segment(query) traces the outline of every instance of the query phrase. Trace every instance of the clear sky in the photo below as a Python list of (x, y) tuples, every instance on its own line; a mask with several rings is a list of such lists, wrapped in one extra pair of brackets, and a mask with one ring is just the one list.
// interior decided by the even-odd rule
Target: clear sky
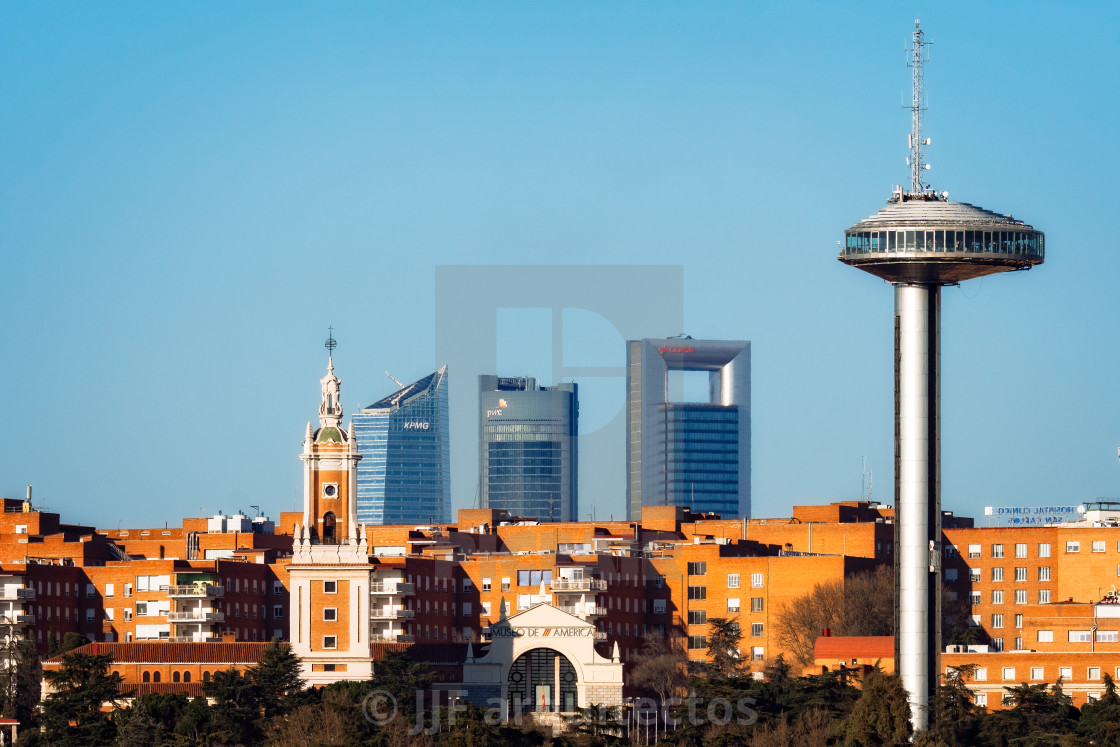
[[(1120, 251), (1116, 229), (1120, 6), (1114, 3), (271, 3), (4, 3), (0, 10), (0, 493), (17, 498), (31, 482), (37, 500), (71, 521), (103, 526), (177, 525), (182, 516), (258, 506), (271, 515), (298, 507), (302, 485), (298, 455), (306, 421), (316, 416), (328, 323), (340, 342), (335, 361), (348, 414), (394, 389), (383, 370), (407, 382), (435, 370), (435, 267), (443, 265), (669, 265), (684, 268), (684, 328), (649, 332), (753, 341), (753, 491), (756, 516), (787, 516), (792, 505), (859, 496), (863, 456), (874, 473), (874, 498), (892, 502), (892, 293), (888, 286), (835, 260), (844, 229), (881, 208), (894, 184), (906, 181), (909, 83), (904, 52), (917, 15), (932, 42), (928, 76), (931, 183), (956, 199), (1019, 217), (1047, 233), (1047, 262), (1035, 270), (972, 281), (943, 293), (943, 502), (946, 509), (977, 516), (985, 505), (1055, 505), (1120, 495), (1120, 344)], [(580, 491), (601, 517), (623, 514), (623, 444), (584, 456)], [(456, 509), (472, 499), (476, 445), (453, 442)], [(538, 375), (539, 341), (500, 348), (499, 373)], [(594, 365), (622, 365), (621, 337), (589, 323)], [(583, 412), (622, 408), (620, 382), (589, 392)]]

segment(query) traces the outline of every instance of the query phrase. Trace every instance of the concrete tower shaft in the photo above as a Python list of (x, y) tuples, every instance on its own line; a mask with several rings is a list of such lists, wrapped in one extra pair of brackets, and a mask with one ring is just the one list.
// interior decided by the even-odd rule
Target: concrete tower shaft
[(968, 204), (948, 201), (948, 193), (928, 190), (920, 177), (927, 167), (922, 156), (921, 114), (924, 109), (921, 66), (924, 61), (924, 38), (917, 23), (911, 64), (914, 68), (913, 117), (910, 137), (912, 177), (910, 193), (896, 186), (886, 207), (847, 230), (839, 260), (888, 281), (895, 285), (895, 424), (896, 658), (901, 679), (910, 696), (911, 717), (915, 730), (925, 730), (936, 715), (930, 711), (939, 681), (941, 556), (940, 501), (940, 308), (941, 286), (1000, 272), (1028, 269), (1044, 262), (1044, 234), (1021, 221)]

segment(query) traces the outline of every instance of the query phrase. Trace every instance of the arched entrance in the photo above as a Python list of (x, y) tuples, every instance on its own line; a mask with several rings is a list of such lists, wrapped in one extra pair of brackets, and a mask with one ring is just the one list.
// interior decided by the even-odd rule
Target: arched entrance
[(334, 512), (328, 512), (323, 519), (323, 543), (327, 544), (331, 544), (335, 543), (335, 532), (336, 518)]
[(544, 711), (569, 713), (577, 711), (577, 676), (575, 668), (563, 654), (548, 648), (536, 648), (525, 652), (514, 661), (507, 676), (509, 713), (514, 714), (535, 711)]

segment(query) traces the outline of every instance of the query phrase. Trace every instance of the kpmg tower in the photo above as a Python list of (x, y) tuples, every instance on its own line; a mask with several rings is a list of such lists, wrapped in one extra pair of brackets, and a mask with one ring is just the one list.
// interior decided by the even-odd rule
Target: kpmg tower
[[(627, 341), (627, 478), (628, 520), (639, 520), (643, 505), (678, 505), (705, 512), (717, 512), (725, 518), (749, 518), (751, 506), (751, 426), (750, 343), (746, 341), (696, 340), (689, 338), (647, 339)], [(670, 371), (700, 371), (708, 374), (707, 402), (670, 402)]]
[(447, 366), (358, 411), (352, 418), (358, 451), (363, 456), (357, 467), (357, 517), (361, 523), (369, 525), (396, 524), (426, 524), (451, 521)]
[(544, 521), (562, 522), (575, 521), (578, 515), (577, 463), (578, 449), (578, 391), (576, 383), (564, 383), (550, 387), (541, 387), (533, 377), (507, 378), (481, 374), (479, 381), (479, 484), (481, 508), (506, 509), (512, 515)]
[(921, 148), (931, 142), (922, 138), (924, 37), (916, 21), (909, 64), (912, 68), (912, 128), (910, 139), (911, 184), (908, 191), (896, 186), (886, 208), (846, 230), (840, 261), (893, 283), (895, 291), (895, 522), (897, 614), (895, 639), (897, 668), (909, 695), (914, 729), (925, 729), (930, 723), (932, 698), (939, 683), (941, 553), (940, 504), (940, 289), (968, 279), (1011, 270), (1025, 270), (1044, 261), (1044, 234), (1019, 220), (965, 203), (949, 202), (947, 193), (933, 191), (922, 181), (927, 165)]

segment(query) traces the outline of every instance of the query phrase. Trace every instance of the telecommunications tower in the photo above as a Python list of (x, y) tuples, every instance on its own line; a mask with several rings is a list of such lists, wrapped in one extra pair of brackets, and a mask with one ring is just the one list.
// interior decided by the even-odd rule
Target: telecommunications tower
[(908, 64), (912, 69), (912, 127), (909, 139), (910, 190), (897, 186), (884, 209), (846, 230), (840, 261), (893, 283), (895, 292), (895, 572), (897, 596), (895, 658), (902, 682), (909, 694), (914, 730), (928, 728), (933, 694), (939, 683), (941, 559), (940, 496), (940, 287), (989, 274), (1028, 269), (1044, 261), (1044, 234), (1021, 221), (968, 204), (948, 201), (948, 193), (932, 191), (924, 180), (928, 165), (921, 150), (931, 142), (922, 133), (924, 105), (922, 72), (927, 43), (916, 20)]

